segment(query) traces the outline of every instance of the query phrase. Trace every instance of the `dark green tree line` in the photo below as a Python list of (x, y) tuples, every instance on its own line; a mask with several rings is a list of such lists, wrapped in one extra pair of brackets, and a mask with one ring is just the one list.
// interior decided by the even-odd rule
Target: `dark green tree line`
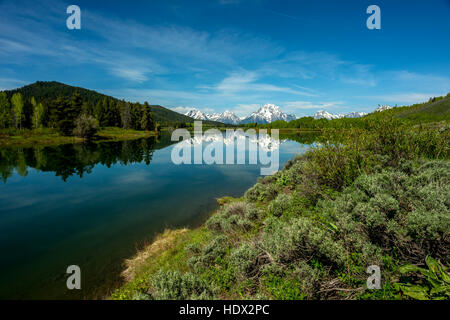
[(150, 106), (147, 101), (143, 104), (137, 103), (130, 103), (123, 100), (112, 99), (106, 96), (94, 104), (92, 101), (84, 100), (82, 95), (76, 91), (70, 97), (60, 96), (54, 99), (46, 99), (38, 100), (33, 96), (29, 99), (24, 99), (21, 93), (17, 92), (12, 95), (10, 100), (5, 92), (0, 92), (0, 129), (13, 128), (20, 130), (25, 129), (54, 128), (58, 130), (61, 134), (68, 136), (73, 135), (90, 136), (96, 127), (119, 127), (127, 129), (144, 130), (155, 130), (156, 126), (152, 111)]

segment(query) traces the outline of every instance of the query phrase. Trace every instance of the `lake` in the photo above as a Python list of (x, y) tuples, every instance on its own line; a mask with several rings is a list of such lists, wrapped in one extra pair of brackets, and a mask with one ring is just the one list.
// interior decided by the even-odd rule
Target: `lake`
[[(225, 196), (241, 196), (260, 177), (260, 166), (247, 164), (237, 165), (174, 165), (171, 160), (172, 149), (176, 146), (167, 132), (158, 137), (127, 141), (60, 145), (55, 147), (7, 148), (0, 149), (0, 299), (62, 299), (103, 298), (119, 281), (124, 259), (131, 257), (142, 245), (151, 241), (155, 235), (167, 228), (195, 227), (204, 222), (217, 206), (216, 199)], [(303, 153), (313, 144), (314, 135), (281, 135), (279, 150), (280, 166), (297, 154)], [(66, 268), (70, 265), (80, 265), (82, 278), (82, 290), (67, 290), (66, 285)]]

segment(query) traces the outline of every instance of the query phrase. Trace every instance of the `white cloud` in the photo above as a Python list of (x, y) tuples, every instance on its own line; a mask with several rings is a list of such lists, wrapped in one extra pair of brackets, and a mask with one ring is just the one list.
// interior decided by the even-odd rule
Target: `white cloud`
[(143, 82), (147, 80), (147, 78), (144, 71), (140, 69), (132, 69), (118, 68), (114, 68), (111, 70), (112, 74), (113, 74), (122, 78), (137, 82)]
[(220, 82), (218, 84), (211, 86), (200, 86), (200, 88), (215, 90), (217, 92), (222, 95), (226, 95), (239, 93), (244, 92), (276, 92), (297, 95), (312, 96), (316, 95), (310, 92), (312, 91), (306, 90), (302, 91), (286, 87), (279, 86), (267, 83), (261, 83), (256, 81), (261, 77), (256, 72), (243, 70), (245, 71), (232, 72)]
[(326, 109), (342, 107), (343, 102), (335, 101), (337, 102), (320, 102), (300, 101), (290, 101), (282, 104), (283, 107), (290, 110), (295, 110), (316, 109)]

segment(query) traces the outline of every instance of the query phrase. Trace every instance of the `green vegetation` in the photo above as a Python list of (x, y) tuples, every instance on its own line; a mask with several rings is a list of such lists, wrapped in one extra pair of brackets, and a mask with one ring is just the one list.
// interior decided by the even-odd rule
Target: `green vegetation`
[[(401, 274), (408, 275), (405, 280), (407, 283), (396, 284), (398, 289), (405, 295), (415, 299), (424, 300), (428, 300), (432, 299), (439, 300), (450, 299), (450, 277), (448, 274), (447, 268), (439, 261), (437, 261), (430, 256), (427, 256), (426, 261), (428, 269), (418, 267), (418, 266), (409, 264), (401, 267), (399, 270)], [(416, 284), (411, 284), (411, 282), (416, 282)]]
[(24, 129), (20, 130), (11, 128), (12, 129), (0, 129), (0, 147), (19, 146), (25, 147), (30, 146), (37, 144), (44, 146), (49, 145), (57, 145), (62, 144), (82, 142), (84, 138), (73, 136), (64, 136), (60, 134), (57, 130), (52, 128), (28, 129)]
[(130, 129), (125, 129), (114, 127), (107, 127), (96, 130), (96, 126), (98, 128), (97, 120), (91, 116), (83, 116), (76, 120), (74, 131), (77, 130), (76, 136), (66, 136), (60, 133), (55, 128), (23, 129), (0, 129), (0, 148), (7, 147), (31, 147), (35, 145), (44, 146), (53, 146), (71, 143), (80, 143), (87, 140), (94, 140), (95, 142), (128, 140), (133, 139), (151, 137), (157, 134), (153, 131), (146, 131)]
[(444, 121), (450, 121), (450, 93), (443, 97), (432, 97), (428, 102), (417, 104), (410, 106), (396, 107), (380, 112), (375, 112), (367, 115), (361, 118), (344, 118), (331, 120), (323, 119), (315, 119), (312, 117), (304, 117), (294, 120), (288, 122), (280, 120), (268, 124), (260, 125), (253, 123), (245, 125), (250, 128), (273, 128), (284, 129), (288, 128), (316, 130), (327, 128), (341, 129), (360, 128), (366, 129), (371, 126), (373, 122), (385, 119), (394, 118), (400, 121), (404, 124), (413, 125)]
[[(143, 104), (125, 102), (84, 89), (72, 87), (57, 83), (38, 82), (34, 84), (11, 91), (0, 92), (0, 145), (28, 145), (32, 143), (55, 144), (75, 142), (97, 138), (120, 138), (127, 139), (131, 137), (141, 137), (148, 136), (150, 132), (159, 133), (160, 125), (155, 123), (151, 109), (147, 101)], [(101, 130), (115, 126), (117, 130)], [(144, 132), (142, 133), (129, 132), (129, 130)]]
[[(88, 140), (101, 137), (126, 138), (148, 136), (149, 132), (159, 133), (162, 127), (177, 128), (184, 127), (189, 128), (193, 126), (193, 119), (160, 106), (128, 102), (104, 95), (91, 90), (71, 86), (56, 82), (37, 82), (18, 89), (0, 92), (0, 145), (27, 145), (31, 143), (55, 144), (82, 141), (76, 138)], [(112, 134), (111, 129), (102, 130), (106, 128), (114, 127), (126, 130), (145, 131), (145, 135), (125, 132), (126, 137), (123, 137), (123, 131), (117, 130)], [(204, 121), (205, 127), (226, 127), (221, 123), (210, 121)]]
[[(448, 270), (450, 247), (450, 194), (449, 131), (448, 121), (430, 125), (414, 125), (397, 116), (386, 116), (381, 113), (366, 119), (352, 119), (357, 125), (347, 129), (322, 128), (322, 143), (316, 148), (292, 160), (278, 173), (261, 179), (239, 199), (227, 197), (219, 201), (220, 208), (199, 229), (168, 231), (127, 262), (126, 283), (111, 294), (113, 299), (390, 299), (447, 299), (450, 287)], [(381, 266), (382, 290), (367, 290), (367, 267), (375, 264)], [(428, 269), (422, 268), (426, 262)]]

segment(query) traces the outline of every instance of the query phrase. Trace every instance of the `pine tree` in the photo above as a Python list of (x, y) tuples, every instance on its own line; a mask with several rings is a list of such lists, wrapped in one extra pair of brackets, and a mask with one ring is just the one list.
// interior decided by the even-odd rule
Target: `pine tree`
[(143, 106), (141, 106), (141, 111), (142, 115), (140, 121), (140, 129), (145, 130), (154, 130), (154, 125), (153, 116), (149, 105), (148, 102), (145, 102)]
[(121, 114), (122, 127), (125, 129), (130, 129), (132, 124), (132, 120), (131, 107), (130, 103), (126, 102), (127, 103), (122, 103)]
[(108, 126), (109, 119), (108, 118), (108, 112), (109, 106), (108, 99), (105, 97), (102, 101), (101, 105), (102, 115), (102, 117), (100, 121), (99, 119), (99, 123), (101, 127), (105, 127)]
[[(75, 127), (75, 121), (81, 108), (81, 100), (78, 100), (78, 97), (72, 97), (71, 102), (66, 98), (62, 97), (58, 97), (53, 103), (54, 104), (52, 118), (53, 122), (56, 127), (62, 134), (67, 135), (72, 135)], [(79, 103), (80, 107), (77, 107)]]

